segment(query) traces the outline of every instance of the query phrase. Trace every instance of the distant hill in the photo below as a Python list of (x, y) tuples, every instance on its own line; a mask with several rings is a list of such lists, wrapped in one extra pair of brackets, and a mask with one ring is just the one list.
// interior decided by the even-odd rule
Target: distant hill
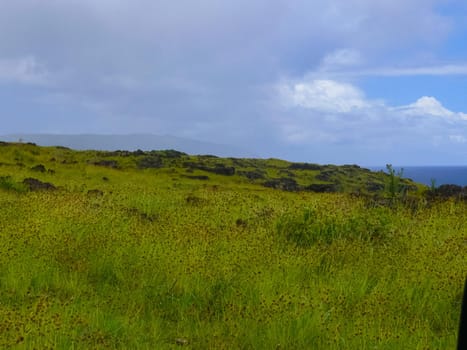
[(255, 157), (255, 153), (230, 146), (165, 135), (141, 134), (115, 135), (81, 134), (70, 135), (58, 134), (14, 134), (8, 135), (0, 136), (0, 140), (11, 142), (32, 142), (42, 146), (63, 146), (78, 150), (103, 150), (107, 151), (124, 150), (134, 151), (140, 149), (145, 151), (154, 150), (175, 149), (190, 154), (211, 154), (223, 157)]
[[(385, 172), (374, 172), (356, 165), (322, 165), (310, 163), (296, 163), (273, 158), (265, 159), (221, 157), (210, 154), (192, 155), (172, 149), (166, 150), (137, 151), (121, 150), (111, 151), (93, 150), (79, 151), (62, 147), (41, 147), (28, 142), (33, 139), (24, 139), (21, 143), (0, 142), (0, 181), (3, 169), (7, 177), (24, 173), (23, 181), (31, 177), (44, 173), (56, 185), (65, 185), (55, 182), (59, 178), (52, 175), (74, 167), (79, 174), (81, 167), (98, 167), (123, 173), (128, 172), (128, 176), (139, 170), (146, 170), (162, 176), (169, 174), (171, 181), (200, 181), (205, 184), (255, 185), (292, 192), (328, 192), (351, 193), (363, 195), (378, 194), (384, 197), (388, 195), (398, 196), (404, 192), (416, 193), (421, 186), (407, 179), (392, 178)], [(390, 193), (388, 183), (393, 183), (394, 193)], [(51, 173), (46, 169), (52, 169)]]

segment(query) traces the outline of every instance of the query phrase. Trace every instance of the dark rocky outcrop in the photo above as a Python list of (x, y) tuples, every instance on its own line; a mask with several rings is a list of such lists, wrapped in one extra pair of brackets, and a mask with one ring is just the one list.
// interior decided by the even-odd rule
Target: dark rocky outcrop
[(318, 180), (328, 182), (330, 181), (337, 175), (335, 171), (331, 170), (325, 170), (323, 171), (315, 177)]
[(220, 163), (215, 165), (214, 167), (207, 166), (205, 165), (192, 162), (185, 162), (184, 161), (183, 166), (188, 168), (189, 169), (196, 169), (221, 175), (231, 176), (235, 174), (235, 167), (225, 166), (226, 165)]
[(438, 198), (442, 198), (444, 199), (453, 197), (454, 198), (460, 199), (467, 200), (467, 186), (463, 187), (453, 184), (444, 184), (435, 189), (428, 192), (427, 197), (430, 199)]
[(252, 171), (238, 171), (237, 174), (241, 176), (243, 176), (249, 179), (250, 180), (264, 179), (265, 177), (265, 172), (260, 170), (254, 170)]
[(438, 196), (445, 197), (457, 196), (461, 194), (463, 192), (463, 188), (460, 186), (452, 184), (444, 184), (446, 185), (442, 185), (437, 188), (436, 188), (435, 192)]
[(78, 164), (78, 161), (74, 160), (65, 160), (67, 159), (64, 160), (60, 163), (65, 164)]
[(366, 185), (366, 189), (370, 192), (378, 192), (384, 190), (385, 186), (383, 183), (376, 182), (372, 181), (368, 181)]
[(49, 190), (55, 190), (57, 189), (53, 184), (45, 182), (43, 182), (37, 179), (33, 178), (27, 178), (23, 180), (23, 184), (27, 186), (30, 191)]
[(296, 181), (296, 180), (289, 178), (277, 178), (279, 179), (274, 179), (267, 181), (263, 183), (263, 186), (282, 190), (296, 192), (294, 191), (299, 191), (301, 188)]
[(147, 156), (142, 158), (137, 161), (137, 164), (138, 168), (142, 169), (153, 168), (159, 168), (163, 167), (163, 161), (161, 157), (157, 155), (150, 155), (152, 156)]
[(330, 184), (312, 184), (306, 187), (305, 190), (314, 192), (323, 193), (328, 193), (337, 192), (338, 190), (337, 185), (332, 183)]
[(209, 180), (209, 177), (205, 175), (184, 175), (183, 177), (191, 179), (202, 180)]
[(216, 165), (214, 168), (210, 168), (204, 169), (203, 170), (207, 171), (220, 175), (231, 176), (235, 174), (235, 168), (233, 167), (225, 166), (221, 164), (220, 165)]
[(46, 167), (44, 165), (40, 164), (35, 166), (34, 166), (30, 169), (33, 171), (39, 172), (43, 173), (47, 171)]
[(305, 163), (292, 163), (288, 168), (292, 170), (319, 170), (323, 169), (323, 166), (317, 164)]
[(118, 162), (115, 160), (101, 160), (92, 162), (90, 163), (97, 166), (99, 166), (107, 167), (115, 169), (119, 168)]

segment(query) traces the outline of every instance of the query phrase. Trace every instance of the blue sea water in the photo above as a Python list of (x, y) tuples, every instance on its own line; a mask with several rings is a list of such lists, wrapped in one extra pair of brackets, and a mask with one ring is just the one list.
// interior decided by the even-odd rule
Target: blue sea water
[[(397, 166), (392, 167), (398, 172), (402, 167), (403, 171), (403, 177), (412, 179), (416, 182), (425, 184), (431, 186), (433, 178), (435, 182), (435, 186), (439, 186), (443, 184), (455, 184), (461, 186), (467, 186), (467, 166)], [(375, 171), (382, 170), (386, 171), (386, 166), (381, 167), (370, 167), (370, 169)]]

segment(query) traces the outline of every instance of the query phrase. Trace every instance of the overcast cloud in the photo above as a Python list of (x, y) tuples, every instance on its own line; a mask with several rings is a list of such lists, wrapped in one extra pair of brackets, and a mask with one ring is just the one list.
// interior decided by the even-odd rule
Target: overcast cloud
[(460, 1), (436, 0), (330, 0), (326, 1), (298, 0), (215, 1), (163, 0), (76, 0), (58, 1), (20, 0), (12, 1), (0, 0), (0, 95), (2, 127), (0, 133), (144, 133), (167, 134), (251, 148), (252, 153), (313, 162), (382, 164), (459, 162), (466, 153), (467, 110), (452, 110), (420, 86), (417, 98), (401, 106), (389, 103), (385, 94), (372, 99), (359, 85), (365, 77), (404, 76), (461, 76), (467, 74), (467, 56), (454, 52), (444, 55), (444, 46), (462, 30), (460, 19), (441, 9), (451, 6), (466, 10)]

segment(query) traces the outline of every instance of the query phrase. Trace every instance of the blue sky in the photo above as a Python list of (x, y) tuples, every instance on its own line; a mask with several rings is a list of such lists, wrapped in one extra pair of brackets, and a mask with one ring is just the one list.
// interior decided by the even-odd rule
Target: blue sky
[(238, 0), (234, 2), (207, 0), (128, 0), (0, 1), (0, 134), (24, 133), (107, 134), (145, 133), (164, 134), (236, 146), (263, 157), (279, 157), (291, 160), (324, 163), (378, 165), (389, 163), (401, 165), (466, 165), (467, 158), (467, 3), (460, 0)]

